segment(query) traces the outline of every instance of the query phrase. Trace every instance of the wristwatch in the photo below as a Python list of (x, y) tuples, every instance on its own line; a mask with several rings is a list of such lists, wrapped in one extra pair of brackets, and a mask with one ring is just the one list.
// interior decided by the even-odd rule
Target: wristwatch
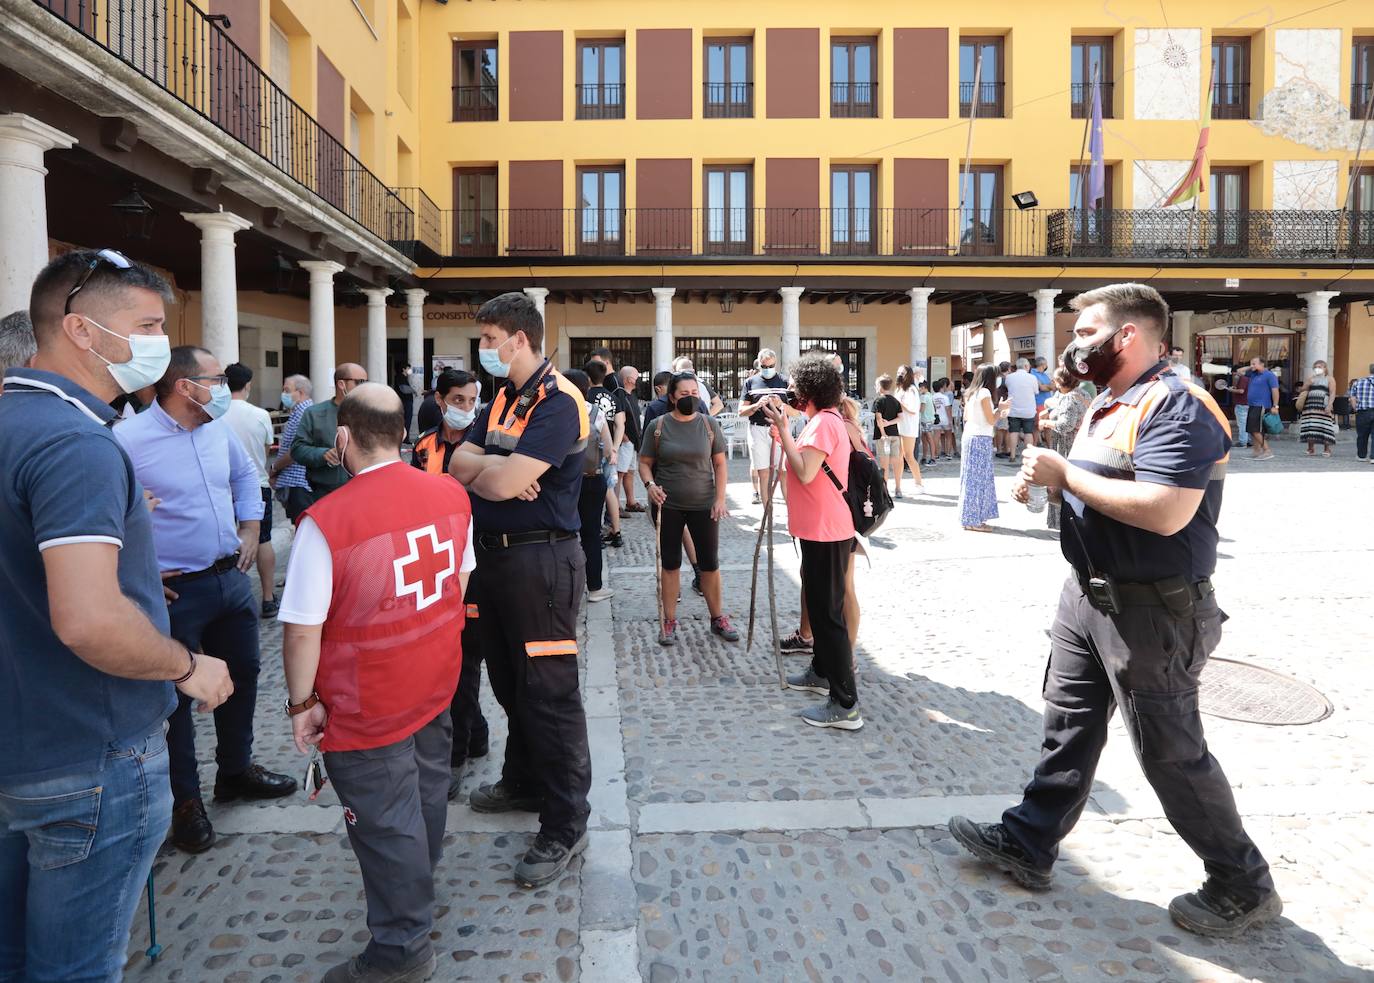
[(292, 704), (288, 696), (285, 701), (284, 709), (288, 716), (296, 716), (310, 709), (320, 703), (320, 700), (317, 693), (313, 692), (310, 696), (299, 704)]

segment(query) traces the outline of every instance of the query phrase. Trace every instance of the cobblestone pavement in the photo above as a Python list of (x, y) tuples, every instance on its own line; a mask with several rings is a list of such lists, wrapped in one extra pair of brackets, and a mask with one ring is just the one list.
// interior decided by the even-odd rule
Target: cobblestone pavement
[[(452, 805), (434, 935), (441, 981), (865, 981), (1374, 981), (1374, 911), (1366, 901), (1374, 876), (1374, 611), (1367, 572), (1374, 557), (1374, 467), (1356, 462), (1348, 439), (1329, 462), (1281, 440), (1274, 462), (1234, 461), (1224, 502), (1218, 596), (1230, 618), (1217, 656), (1260, 664), (1311, 683), (1331, 700), (1335, 713), (1313, 726), (1269, 727), (1207, 717), (1208, 740), (1232, 780), (1250, 831), (1270, 861), (1287, 909), (1283, 918), (1235, 943), (1201, 940), (1173, 927), (1164, 908), (1171, 897), (1200, 883), (1202, 867), (1164, 821), (1117, 721), (1088, 811), (1066, 842), (1052, 891), (1032, 894), (963, 855), (943, 826), (953, 812), (989, 820), (1018, 796), (1039, 751), (1041, 682), (1054, 603), (1066, 572), (1054, 533), (1007, 497), (1013, 469), (998, 466), (1003, 516), (990, 536), (958, 529), (956, 465), (928, 470), (925, 496), (902, 501), (856, 574), (863, 614), (857, 659), (864, 729), (850, 734), (813, 730), (794, 717), (811, 697), (778, 689), (762, 573), (754, 649), (711, 637), (703, 602), (684, 585), (682, 641), (672, 650), (656, 645), (652, 528), (643, 515), (625, 517), (626, 547), (607, 551), (613, 599), (584, 611), (584, 685), (595, 766), (591, 847), (558, 884), (533, 893), (516, 889), (509, 872), (534, 830), (529, 817), (476, 816), (462, 803)], [(126, 978), (138, 981), (309, 981), (366, 943), (365, 899), (336, 798), (328, 788), (315, 804), (300, 797), (259, 805), (208, 806), (220, 840), (199, 858), (165, 850), (155, 869), (160, 958), (150, 963), (146, 912), (137, 917)], [(749, 612), (750, 562), (762, 508), (750, 505), (746, 465), (732, 462), (732, 515), (721, 535), (726, 608), (743, 632)], [(280, 630), (265, 624), (256, 754), (265, 765), (297, 775), (304, 769), (281, 714)], [(797, 557), (783, 534), (774, 545), (779, 628), (796, 627)], [(462, 775), (463, 790), (497, 777), (505, 718), (485, 691), (494, 752)], [(213, 762), (213, 728), (199, 721), (202, 761)], [(284, 521), (276, 544), (283, 557), (290, 544)], [(214, 764), (201, 769), (208, 795)]]

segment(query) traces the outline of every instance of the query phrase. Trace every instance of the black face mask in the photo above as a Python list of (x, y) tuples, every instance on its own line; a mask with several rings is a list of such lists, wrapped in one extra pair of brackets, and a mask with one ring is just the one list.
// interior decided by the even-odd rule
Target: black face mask
[(1066, 347), (1062, 357), (1062, 365), (1071, 376), (1080, 380), (1092, 382), (1096, 386), (1105, 386), (1116, 374), (1122, 354), (1119, 348), (1109, 347), (1118, 334), (1119, 330), (1114, 331), (1105, 339), (1095, 345), (1087, 346), (1072, 342)]
[(690, 396), (684, 396), (677, 398), (674, 405), (677, 412), (684, 416), (692, 415), (697, 410), (697, 398)]

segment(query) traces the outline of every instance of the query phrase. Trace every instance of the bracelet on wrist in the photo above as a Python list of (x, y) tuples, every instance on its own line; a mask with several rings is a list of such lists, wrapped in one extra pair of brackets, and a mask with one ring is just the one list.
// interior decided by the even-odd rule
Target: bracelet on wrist
[(187, 650), (189, 661), (189, 667), (184, 675), (172, 681), (174, 685), (180, 685), (188, 681), (194, 674), (196, 670), (196, 662), (194, 653)]

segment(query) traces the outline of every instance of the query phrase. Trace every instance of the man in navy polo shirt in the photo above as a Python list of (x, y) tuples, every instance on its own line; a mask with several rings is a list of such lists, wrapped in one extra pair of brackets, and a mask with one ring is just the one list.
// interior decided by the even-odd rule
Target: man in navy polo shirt
[(0, 952), (0, 979), (117, 981), (123, 973), (129, 930), (142, 888), (169, 823), (171, 803), (163, 722), (177, 702), (171, 682), (206, 709), (217, 707), (233, 690), (224, 662), (191, 652), (170, 638), (147, 506), (130, 462), (108, 427), (116, 416), (107, 404), (118, 394), (143, 388), (162, 374), (170, 351), (162, 329), (169, 290), (163, 279), (110, 250), (66, 253), (43, 269), (32, 288), (31, 311), (38, 350), (31, 367), (8, 371), (0, 411), (0, 590), (0, 742)]

